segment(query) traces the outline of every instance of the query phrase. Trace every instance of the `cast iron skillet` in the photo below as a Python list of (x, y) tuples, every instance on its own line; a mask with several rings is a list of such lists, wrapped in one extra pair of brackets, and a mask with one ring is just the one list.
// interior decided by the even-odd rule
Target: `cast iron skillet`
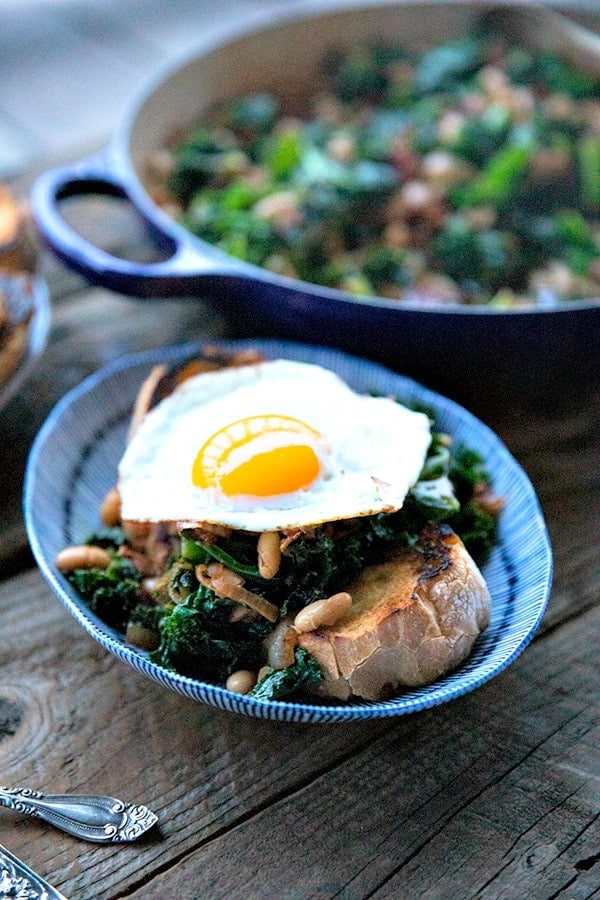
[[(44, 240), (63, 261), (92, 282), (138, 298), (179, 296), (208, 297), (227, 313), (238, 332), (271, 334), (337, 346), (382, 362), (478, 409), (483, 401), (525, 392), (556, 392), (563, 385), (565, 374), (585, 380), (596, 377), (600, 315), (600, 303), (578, 300), (556, 308), (506, 311), (483, 307), (423, 307), (415, 303), (356, 296), (272, 273), (229, 256), (187, 232), (153, 202), (145, 185), (145, 166), (149, 153), (164, 145), (168, 136), (192, 127), (212, 103), (262, 88), (292, 93), (310, 91), (312, 77), (327, 48), (376, 37), (398, 40), (417, 49), (469, 30), (488, 3), (424, 1), (416, 2), (322, 2), (285, 7), (276, 15), (253, 17), (250, 23), (206, 39), (196, 55), (156, 80), (126, 114), (122, 126), (106, 151), (74, 165), (48, 172), (37, 180), (32, 191), (33, 214)], [(94, 193), (108, 194), (131, 202), (168, 258), (150, 265), (117, 258), (89, 243), (70, 228), (60, 214), (59, 202), (67, 197)], [(503, 2), (492, 7), (526, 45), (538, 42), (557, 49), (588, 68), (600, 66), (595, 37), (550, 12), (521, 2), (518, 9)]]

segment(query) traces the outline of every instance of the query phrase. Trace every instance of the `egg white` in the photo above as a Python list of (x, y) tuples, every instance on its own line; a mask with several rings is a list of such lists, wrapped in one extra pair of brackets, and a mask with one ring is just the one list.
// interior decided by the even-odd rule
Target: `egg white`
[[(251, 532), (290, 529), (399, 509), (420, 474), (431, 439), (429, 418), (387, 398), (355, 394), (336, 374), (315, 365), (285, 360), (277, 360), (200, 374), (182, 382), (172, 394), (147, 413), (130, 442), (119, 466), (119, 487), (123, 519), (142, 522), (216, 523)], [(306, 489), (269, 498), (249, 497), (223, 497), (218, 490), (197, 488), (191, 481), (191, 470), (199, 448), (216, 432), (241, 418), (272, 413), (299, 419), (323, 436), (317, 447), (322, 475)]]

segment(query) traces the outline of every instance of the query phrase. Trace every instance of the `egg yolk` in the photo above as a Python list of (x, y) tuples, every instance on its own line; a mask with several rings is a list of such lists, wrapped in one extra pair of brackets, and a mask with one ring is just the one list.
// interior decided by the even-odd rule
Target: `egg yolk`
[(192, 468), (192, 483), (201, 488), (217, 487), (225, 496), (249, 495), (259, 497), (270, 497), (294, 492), (308, 487), (320, 476), (321, 464), (315, 447), (321, 438), (318, 432), (300, 420), (291, 417), (269, 414), (241, 419), (226, 426), (211, 436), (199, 450)]

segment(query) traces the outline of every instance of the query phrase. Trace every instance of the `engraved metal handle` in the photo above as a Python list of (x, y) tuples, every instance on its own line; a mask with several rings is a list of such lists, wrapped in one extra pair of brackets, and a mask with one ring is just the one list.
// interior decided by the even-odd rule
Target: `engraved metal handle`
[(70, 794), (46, 794), (25, 788), (11, 789), (0, 786), (0, 805), (19, 813), (37, 817), (68, 833), (85, 840), (108, 843), (134, 841), (157, 823), (159, 817), (145, 806), (129, 804), (112, 797)]
[(22, 900), (67, 900), (66, 897), (0, 844), (0, 900), (7, 898)]

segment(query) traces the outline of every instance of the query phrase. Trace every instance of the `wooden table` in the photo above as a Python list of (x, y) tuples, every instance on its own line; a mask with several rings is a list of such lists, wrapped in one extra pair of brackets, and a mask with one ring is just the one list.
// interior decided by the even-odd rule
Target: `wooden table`
[[(31, 440), (54, 404), (65, 392), (98, 367), (133, 350), (231, 333), (231, 325), (203, 301), (137, 301), (89, 286), (44, 253), (41, 266), (52, 296), (53, 320), (48, 348), (21, 394), (0, 413), (3, 466), (0, 472), (0, 618), (2, 625), (0, 681), (0, 770), (2, 783), (45, 790), (105, 793), (149, 805), (160, 815), (160, 828), (133, 846), (85, 845), (36, 821), (0, 809), (0, 841), (74, 900), (109, 898), (347, 898), (569, 898), (600, 896), (599, 561), (597, 549), (600, 442), (600, 383), (564, 388), (544, 403), (518, 398), (489, 412), (488, 419), (532, 478), (545, 514), (555, 553), (555, 579), (547, 614), (533, 643), (509, 669), (475, 692), (438, 708), (398, 719), (323, 726), (273, 723), (241, 717), (188, 701), (143, 678), (103, 650), (70, 618), (37, 571), (29, 552), (20, 509), (24, 464)], [(137, 227), (119, 207), (106, 214), (103, 201), (90, 201), (72, 212), (72, 220), (99, 244), (144, 257), (150, 251)], [(14, 187), (24, 197), (32, 176), (18, 179)]]

